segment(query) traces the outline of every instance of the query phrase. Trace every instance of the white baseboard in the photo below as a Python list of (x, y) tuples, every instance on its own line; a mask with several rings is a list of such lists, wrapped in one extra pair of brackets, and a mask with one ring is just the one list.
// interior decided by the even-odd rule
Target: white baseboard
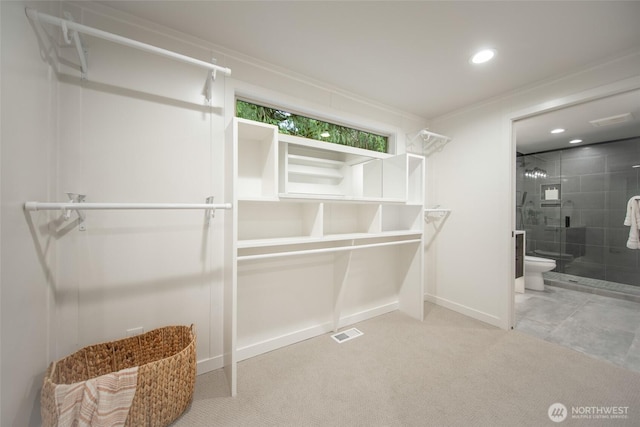
[[(333, 322), (327, 322), (322, 324), (307, 328), (298, 330), (276, 337), (256, 343), (250, 344), (237, 350), (237, 360), (240, 361), (283, 347), (334, 331)], [(369, 309), (340, 318), (338, 324), (340, 328), (354, 324), (398, 309), (398, 301)]]
[(197, 376), (214, 370), (223, 368), (223, 356), (219, 355), (214, 357), (197, 361)]
[(446, 308), (464, 315), (500, 328), (504, 327), (502, 319), (498, 317), (449, 300), (429, 294), (424, 294), (424, 300)]

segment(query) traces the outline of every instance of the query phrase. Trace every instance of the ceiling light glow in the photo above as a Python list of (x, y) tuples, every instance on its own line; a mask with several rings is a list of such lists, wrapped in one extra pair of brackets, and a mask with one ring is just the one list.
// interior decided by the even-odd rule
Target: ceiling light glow
[(582, 142), (582, 140), (580, 139), (574, 139), (568, 142), (571, 144), (577, 144)]
[(496, 53), (496, 49), (486, 49), (480, 51), (473, 55), (471, 59), (470, 60), (471, 63), (475, 64), (479, 64), (484, 63), (489, 61), (494, 57)]
[(550, 133), (555, 134), (557, 134), (565, 132), (565, 129), (561, 128), (558, 128), (551, 130)]

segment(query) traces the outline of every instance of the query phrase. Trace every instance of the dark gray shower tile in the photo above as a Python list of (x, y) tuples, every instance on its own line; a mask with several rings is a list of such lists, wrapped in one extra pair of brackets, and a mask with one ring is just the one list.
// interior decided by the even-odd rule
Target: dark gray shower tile
[(571, 317), (564, 322), (548, 335), (547, 340), (562, 345), (566, 346), (590, 355), (622, 365), (627, 357), (628, 351), (635, 337), (634, 333), (615, 329), (600, 325), (594, 325), (590, 323), (584, 323), (582, 320)]
[(589, 263), (604, 264), (604, 246), (599, 246), (585, 245), (585, 255), (581, 258), (581, 262)]
[(614, 282), (637, 286), (640, 288), (640, 269), (636, 268), (623, 267), (615, 266), (607, 266), (606, 273), (606, 280)]
[(628, 201), (630, 197), (626, 191), (606, 191), (605, 205), (607, 209), (612, 210), (619, 210), (626, 211)]
[(606, 177), (605, 182), (605, 190), (612, 191), (620, 191), (625, 192), (628, 190), (632, 190), (634, 191), (638, 189), (638, 173), (637, 169), (632, 169), (623, 171), (605, 174)]
[(610, 228), (624, 228), (628, 229), (624, 224), (626, 213), (626, 204), (624, 208), (614, 209), (610, 209), (605, 211), (605, 227)]
[(587, 262), (573, 262), (565, 265), (563, 272), (569, 274), (576, 276), (585, 277), (596, 279), (604, 280), (606, 276), (606, 266), (603, 264)]
[(600, 209), (596, 210), (580, 210), (580, 220), (578, 220), (578, 224), (583, 225), (589, 227), (603, 227), (605, 223), (605, 210)]
[(629, 150), (625, 153), (620, 153), (606, 156), (606, 172), (623, 172), (632, 170), (632, 166), (640, 163), (640, 156), (636, 150)]
[(571, 193), (566, 193), (563, 197), (563, 202), (567, 204), (570, 200), (573, 203), (574, 209), (605, 209), (605, 191), (597, 191), (595, 192)]
[(603, 191), (605, 188), (605, 182), (606, 174), (594, 174), (590, 175), (580, 175), (580, 191), (584, 192)]
[(587, 174), (604, 173), (605, 171), (605, 156), (597, 156), (595, 157), (584, 157), (563, 159), (561, 164), (562, 174), (564, 175), (571, 176)]
[(609, 266), (616, 266), (630, 268), (628, 267), (636, 268), (637, 257), (635, 251), (624, 247), (605, 247), (605, 263)]
[(610, 228), (606, 229), (606, 238), (605, 242), (607, 247), (615, 247), (622, 248), (626, 247), (626, 243), (628, 239), (629, 233), (629, 227), (624, 228)]
[(581, 176), (568, 176), (563, 174), (561, 181), (561, 189), (563, 193), (571, 193), (583, 191), (581, 189)]
[(605, 229), (603, 228), (590, 227), (586, 227), (585, 236), (585, 240), (587, 245), (594, 245), (601, 246), (604, 244), (605, 234)]

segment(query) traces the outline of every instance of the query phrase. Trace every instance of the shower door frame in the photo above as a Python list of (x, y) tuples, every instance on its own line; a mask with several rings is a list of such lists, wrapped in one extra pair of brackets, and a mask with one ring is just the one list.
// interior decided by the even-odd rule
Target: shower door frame
[[(515, 122), (527, 118), (603, 98), (631, 91), (640, 89), (640, 76), (634, 76), (620, 81), (562, 97), (514, 112), (507, 117), (506, 128), (510, 130), (511, 146), (511, 201), (510, 205), (511, 215), (512, 244), (510, 250), (510, 260), (515, 260), (516, 202), (516, 172), (517, 168), (516, 161), (516, 135)], [(509, 325), (509, 329), (513, 329), (515, 325), (515, 263), (509, 262), (511, 280), (507, 282), (509, 286), (508, 293), (507, 312)]]

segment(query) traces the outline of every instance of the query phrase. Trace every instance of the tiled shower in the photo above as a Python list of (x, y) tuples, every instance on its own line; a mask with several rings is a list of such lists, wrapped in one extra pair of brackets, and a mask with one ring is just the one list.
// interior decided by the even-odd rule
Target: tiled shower
[(588, 285), (600, 281), (636, 286), (640, 291), (640, 250), (627, 249), (626, 244), (630, 228), (623, 225), (628, 199), (640, 194), (640, 137), (629, 139), (518, 156), (517, 161), (516, 227), (526, 231), (526, 254), (556, 259), (557, 268), (549, 274), (560, 273)]

